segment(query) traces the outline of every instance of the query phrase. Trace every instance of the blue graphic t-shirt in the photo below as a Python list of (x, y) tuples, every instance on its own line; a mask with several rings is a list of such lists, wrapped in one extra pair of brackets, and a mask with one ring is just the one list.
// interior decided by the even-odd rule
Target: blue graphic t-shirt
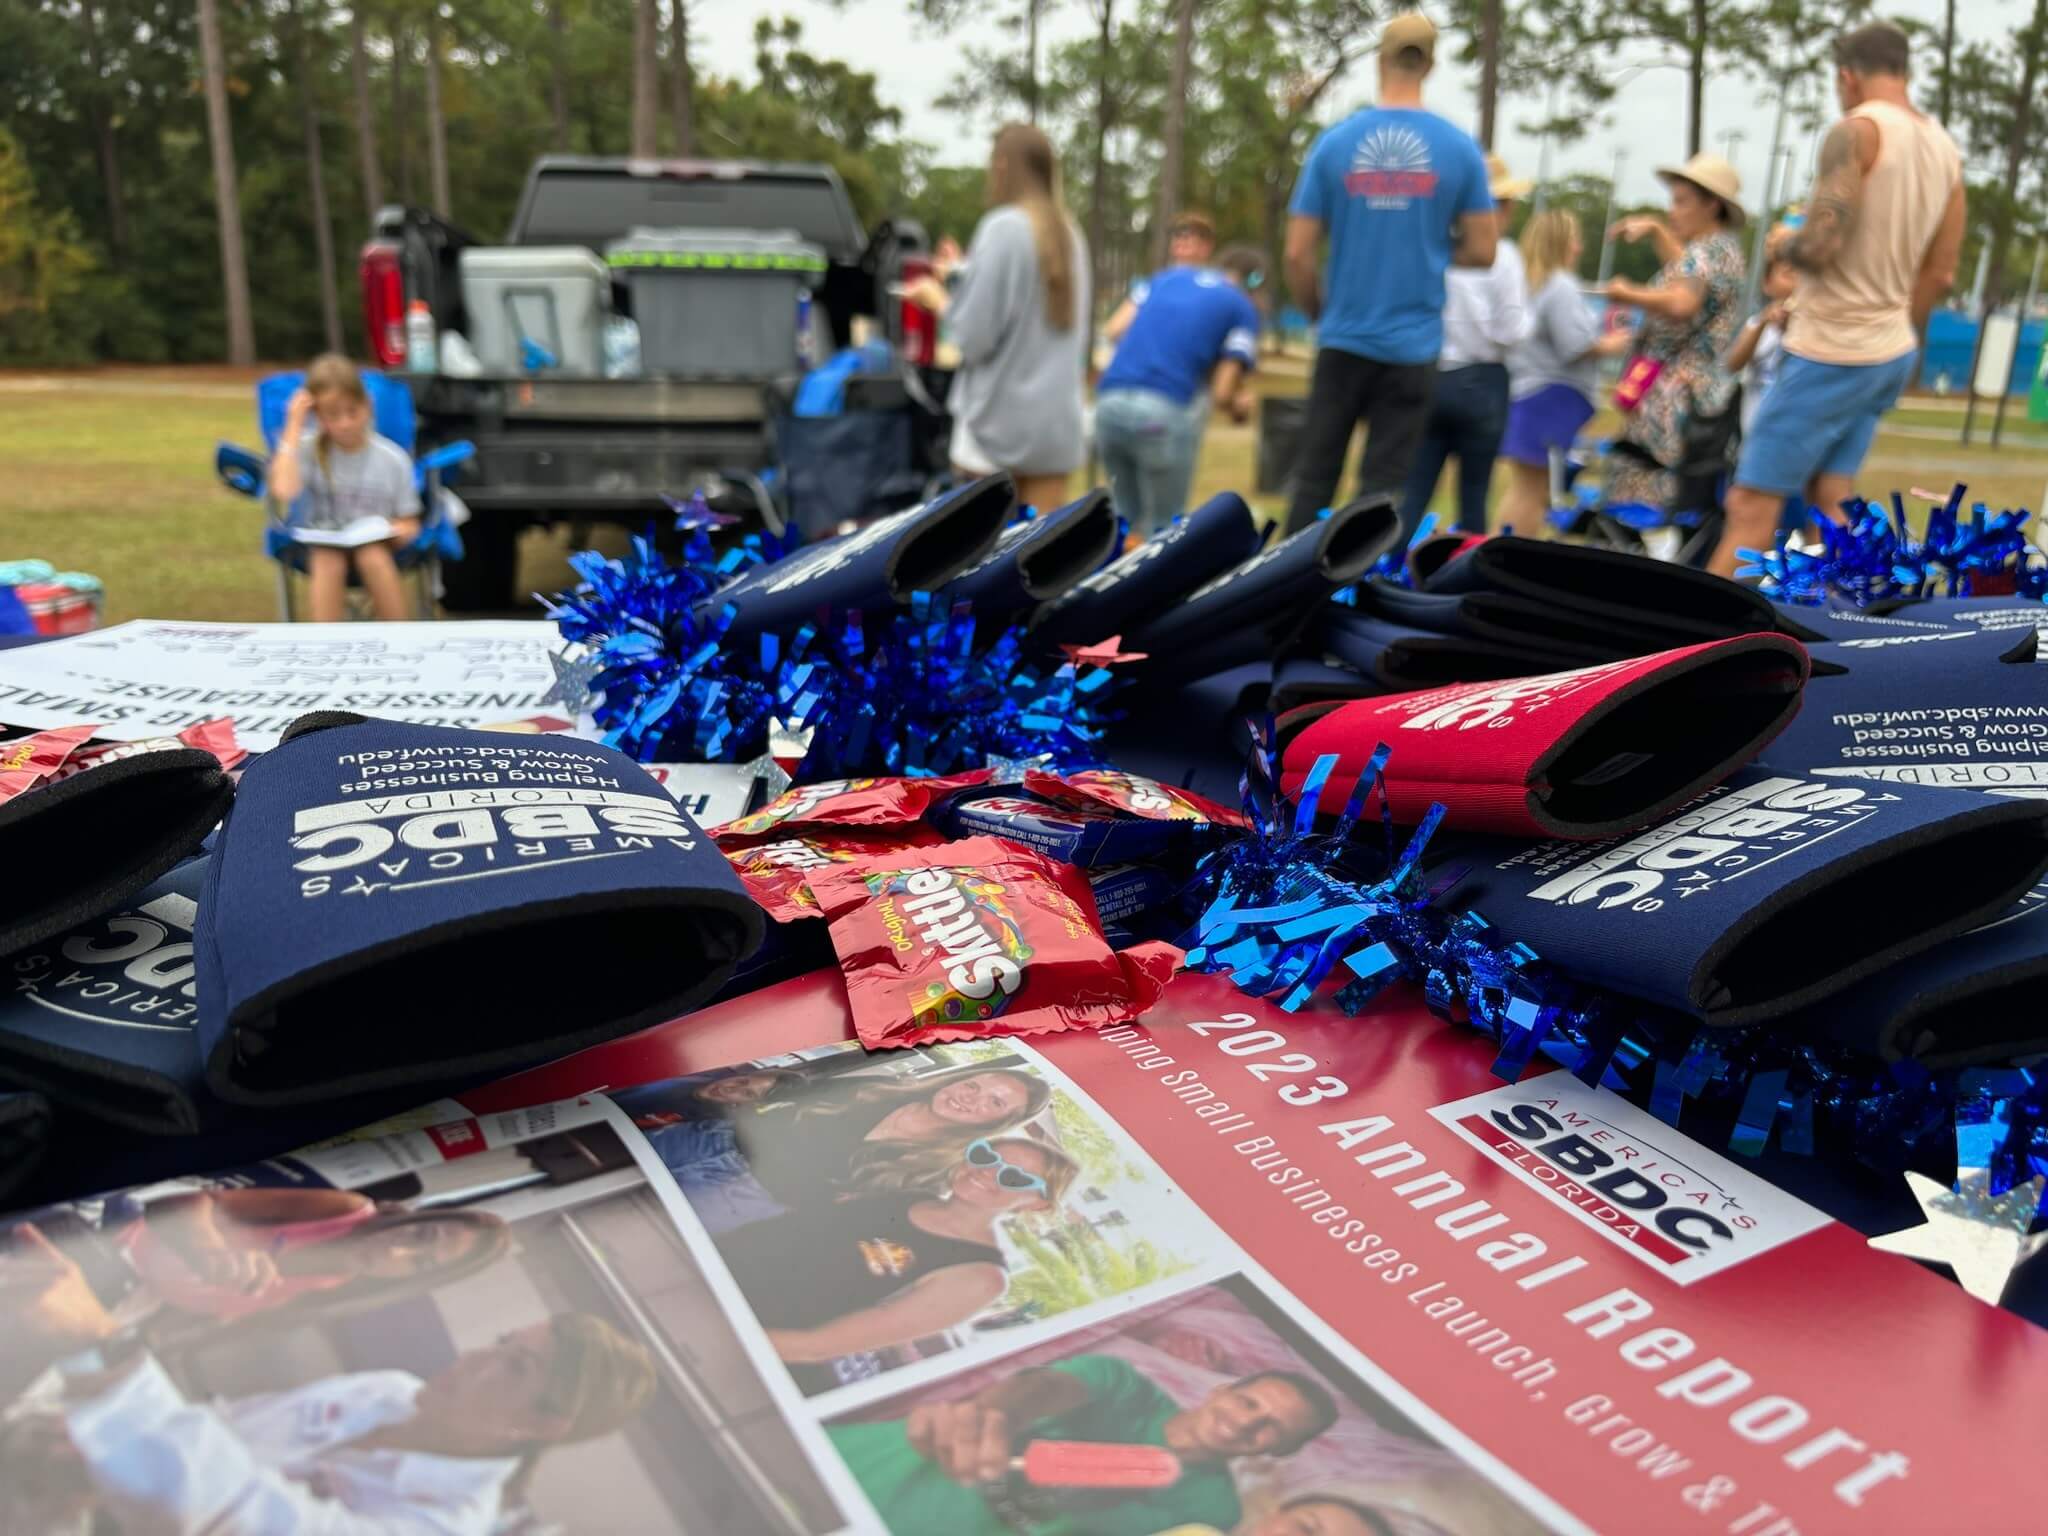
[(1187, 404), (1203, 389), (1212, 369), (1225, 358), (1240, 362), (1248, 371), (1256, 367), (1259, 315), (1249, 296), (1222, 272), (1207, 268), (1179, 266), (1167, 269), (1131, 291), (1138, 310), (1099, 383), (1099, 391), (1149, 390)]
[(1477, 143), (1461, 129), (1425, 110), (1372, 108), (1357, 113), (1323, 133), (1309, 153), (1289, 211), (1323, 221), (1330, 231), (1330, 249), (1318, 343), (1388, 363), (1411, 364), (1433, 362), (1441, 349), (1444, 276), (1455, 244), (1454, 225), (1462, 215), (1492, 209), (1486, 167)]

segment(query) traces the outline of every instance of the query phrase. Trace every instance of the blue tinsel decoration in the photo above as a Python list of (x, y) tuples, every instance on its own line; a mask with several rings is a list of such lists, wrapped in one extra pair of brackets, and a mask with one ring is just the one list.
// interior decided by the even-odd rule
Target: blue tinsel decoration
[(1914, 539), (1907, 522), (1903, 498), (1894, 492), (1888, 512), (1858, 497), (1845, 505), (1848, 525), (1816, 518), (1822, 549), (1816, 553), (1791, 548), (1789, 532), (1780, 531), (1773, 551), (1742, 550), (1738, 578), (1753, 580), (1766, 596), (1783, 603), (1822, 605), (1832, 600), (1863, 606), (1887, 599), (1970, 595), (1993, 576), (2002, 595), (2008, 581), (2020, 596), (2038, 600), (2048, 595), (2048, 564), (2029, 543), (2023, 526), (2030, 515), (2024, 508), (1992, 513), (1979, 501), (1965, 518), (1960, 512), (1966, 487), (1958, 482), (1943, 505), (1930, 509), (1926, 538)]
[(769, 633), (745, 651), (729, 651), (722, 641), (736, 611), (706, 603), (738, 571), (787, 552), (757, 535), (715, 556), (703, 521), (685, 509), (677, 523), (687, 534), (681, 563), (667, 561), (647, 537), (635, 537), (630, 558), (618, 561), (587, 550), (570, 558), (580, 585), (543, 603), (565, 639), (583, 644), (601, 664), (593, 713), (606, 743), (642, 760), (743, 762), (765, 752), (772, 720), (815, 733), (797, 776), (800, 782), (856, 774), (933, 775), (980, 767), (991, 756), (1041, 759), (1058, 771), (1097, 766), (1110, 673), (1105, 667), (1050, 666), (1027, 660), (1020, 631), (1012, 627), (977, 645), (975, 622), (964, 603), (947, 612), (922, 593), (906, 607), (876, 615), (848, 614), (829, 627), (807, 623), (786, 637)]
[(1467, 1023), (1498, 1043), (1494, 1073), (1515, 1082), (1539, 1049), (1587, 1083), (1621, 1092), (1673, 1125), (1690, 1106), (1694, 1118), (1725, 1127), (1724, 1144), (1741, 1155), (1759, 1155), (1775, 1133), (1782, 1150), (1801, 1155), (1827, 1154), (1890, 1168), (1988, 1170), (1994, 1193), (2048, 1170), (2048, 1074), (2029, 1069), (1930, 1072), (1910, 1062), (1887, 1064), (1829, 1045), (1792, 1043), (1755, 1028), (1706, 1029), (1685, 1018), (1644, 1018), (1641, 1006), (1574, 982), (1473, 912), (1452, 910), (1425, 887), (1419, 861), (1443, 811), (1437, 806), (1398, 852), (1381, 796), (1382, 849), (1353, 836), (1391, 752), (1380, 745), (1331, 833), (1315, 832), (1319, 796), (1336, 759), (1318, 759), (1292, 805), (1272, 787), (1270, 757), (1257, 730), (1243, 794), (1252, 829), (1205, 859), (1195, 887), (1207, 904), (1183, 941), (1190, 969), (1227, 972), (1240, 988), (1296, 1011), (1333, 975), (1340, 980), (1334, 1001), (1355, 1016), (1396, 980), (1415, 983), (1438, 1016)]

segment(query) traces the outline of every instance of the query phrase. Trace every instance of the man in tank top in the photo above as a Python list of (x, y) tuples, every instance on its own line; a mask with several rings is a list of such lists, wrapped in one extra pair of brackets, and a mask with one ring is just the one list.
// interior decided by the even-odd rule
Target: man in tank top
[(1784, 342), (1786, 357), (1745, 442), (1726, 508), (1726, 527), (1710, 569), (1732, 577), (1738, 548), (1768, 548), (1786, 496), (1806, 493), (1830, 515), (1849, 494), (1881, 417), (1894, 403), (1912, 373), (1918, 335), (1934, 305), (1951, 288), (1966, 224), (1960, 151), (1943, 127), (1913, 107), (1908, 95), (1909, 43), (1905, 33), (1890, 23), (1870, 23), (1842, 35), (1835, 47), (1838, 96), (1845, 113), (1825, 136), (1803, 224), (1774, 234), (1771, 246), (1801, 273)]

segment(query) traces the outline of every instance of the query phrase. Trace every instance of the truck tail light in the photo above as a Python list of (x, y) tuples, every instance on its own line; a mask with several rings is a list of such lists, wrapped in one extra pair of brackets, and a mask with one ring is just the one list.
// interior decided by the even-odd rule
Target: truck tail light
[(406, 307), (399, 246), (388, 242), (374, 241), (364, 245), (359, 260), (359, 276), (362, 290), (364, 326), (369, 350), (373, 358), (384, 367), (400, 367), (406, 360)]
[[(902, 352), (906, 363), (915, 366), (931, 366), (935, 363), (938, 323), (932, 312), (906, 298), (900, 303), (900, 331)], [(899, 281), (909, 284), (932, 273), (931, 261), (924, 256), (906, 256), (900, 262)]]

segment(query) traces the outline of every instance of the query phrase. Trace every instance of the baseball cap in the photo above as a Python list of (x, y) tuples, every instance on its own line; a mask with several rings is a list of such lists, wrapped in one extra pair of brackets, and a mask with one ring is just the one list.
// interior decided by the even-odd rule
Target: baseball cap
[(1419, 11), (1406, 11), (1393, 16), (1381, 30), (1379, 49), (1382, 54), (1394, 54), (1410, 49), (1419, 50), (1427, 63), (1433, 64), (1438, 31), (1435, 25)]

